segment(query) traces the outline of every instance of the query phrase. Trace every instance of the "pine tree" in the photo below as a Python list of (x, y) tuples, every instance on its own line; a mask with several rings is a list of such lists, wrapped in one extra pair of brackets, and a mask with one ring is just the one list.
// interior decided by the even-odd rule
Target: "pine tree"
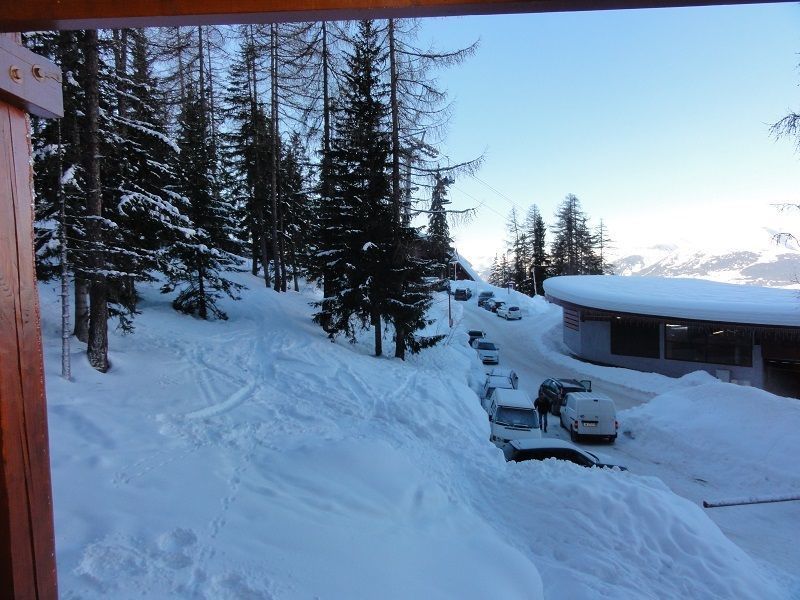
[(260, 84), (256, 69), (259, 53), (263, 48), (259, 46), (253, 25), (243, 26), (240, 32), (241, 42), (238, 58), (231, 64), (228, 86), (225, 97), (229, 122), (229, 130), (223, 137), (225, 144), (224, 154), (227, 176), (227, 191), (230, 201), (236, 206), (239, 225), (249, 243), (253, 275), (257, 274), (259, 261), (264, 269), (264, 280), (267, 287), (271, 286), (272, 280), (269, 267), (271, 260), (271, 226), (272, 214), (270, 209), (272, 156), (273, 150), (271, 124), (261, 99)]
[(447, 207), (450, 203), (447, 194), (448, 188), (455, 180), (451, 177), (435, 172), (428, 221), (427, 236), (430, 253), (435, 263), (433, 267), (443, 281), (447, 276), (447, 267), (453, 253), (452, 240), (450, 234), (447, 213)]
[(235, 299), (241, 286), (223, 276), (223, 271), (237, 268), (239, 260), (225, 249), (230, 245), (236, 229), (230, 207), (221, 201), (218, 183), (215, 179), (215, 158), (212, 154), (214, 148), (208, 144), (209, 128), (205, 115), (208, 109), (199, 90), (191, 85), (187, 90), (186, 102), (179, 120), (178, 143), (180, 150), (177, 166), (178, 184), (175, 191), (187, 200), (187, 216), (195, 233), (189, 238), (176, 241), (169, 253), (168, 283), (162, 288), (163, 293), (180, 290), (173, 303), (175, 309), (188, 314), (195, 314), (203, 319), (214, 318), (226, 319), (228, 315), (216, 304), (223, 294)]
[(595, 250), (595, 240), (588, 225), (588, 218), (581, 208), (580, 200), (570, 193), (558, 207), (553, 228), (555, 236), (551, 250), (551, 255), (554, 275), (596, 274), (602, 272)]
[(361, 21), (358, 25), (352, 51), (347, 57), (347, 68), (343, 75), (342, 92), (331, 145), (330, 186), (331, 197), (327, 201), (328, 220), (324, 243), (316, 254), (324, 262), (322, 274), (336, 292), (336, 296), (325, 296), (314, 319), (321, 324), (329, 319), (327, 326), (332, 335), (340, 332), (355, 340), (355, 324), (371, 324), (374, 329), (376, 356), (382, 353), (381, 319), (386, 297), (389, 258), (392, 247), (392, 213), (389, 175), (387, 170), (390, 142), (386, 124), (386, 87), (381, 81), (386, 59), (373, 21)]
[(533, 295), (544, 295), (543, 282), (547, 276), (547, 271), (549, 263), (549, 259), (546, 249), (546, 226), (537, 205), (533, 204), (528, 210), (524, 227), (526, 236), (526, 240), (530, 250), (530, 258), (531, 262), (529, 269), (533, 279), (531, 291)]

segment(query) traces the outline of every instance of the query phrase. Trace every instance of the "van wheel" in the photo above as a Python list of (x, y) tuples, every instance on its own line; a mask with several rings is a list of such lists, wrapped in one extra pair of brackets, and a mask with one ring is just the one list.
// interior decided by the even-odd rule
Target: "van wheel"
[(572, 442), (577, 442), (577, 439), (578, 437), (575, 431), (570, 426), (570, 438)]
[(609, 436), (609, 442), (610, 444), (614, 444), (617, 438), (617, 436), (616, 434), (612, 436)]

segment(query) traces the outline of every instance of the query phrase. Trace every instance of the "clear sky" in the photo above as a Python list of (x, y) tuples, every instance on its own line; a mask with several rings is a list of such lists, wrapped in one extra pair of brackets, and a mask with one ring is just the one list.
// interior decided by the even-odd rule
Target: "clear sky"
[(792, 109), (800, 110), (800, 5), (784, 4), (430, 19), (423, 22), (420, 40), (433, 40), (442, 48), (464, 46), (480, 38), (480, 49), (464, 64), (442, 72), (439, 80), (457, 102), (445, 153), (459, 161), (485, 152), (485, 162), (475, 179), (461, 177), (450, 190), (455, 208), (482, 205), (475, 220), (454, 230), (458, 250), (479, 265), (503, 246), (505, 218), (513, 203), (523, 210), (537, 202), (548, 225), (559, 201), (568, 193), (576, 194), (595, 225), (602, 217), (621, 255), (641, 245), (708, 239), (709, 246), (749, 241), (767, 226), (779, 227), (785, 218), (778, 215), (773, 203), (800, 202), (800, 158), (789, 141), (774, 141), (768, 127)]

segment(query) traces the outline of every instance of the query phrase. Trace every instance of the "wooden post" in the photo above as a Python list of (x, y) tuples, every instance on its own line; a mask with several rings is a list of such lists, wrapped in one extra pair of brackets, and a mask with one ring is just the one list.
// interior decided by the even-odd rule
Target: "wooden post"
[(19, 46), (15, 35), (0, 35), (0, 454), (0, 598), (56, 600), (57, 586), (48, 435), (38, 296), (35, 276), (33, 246), (33, 203), (31, 155), (26, 109), (45, 116), (55, 116), (61, 112), (60, 74), (54, 65)]

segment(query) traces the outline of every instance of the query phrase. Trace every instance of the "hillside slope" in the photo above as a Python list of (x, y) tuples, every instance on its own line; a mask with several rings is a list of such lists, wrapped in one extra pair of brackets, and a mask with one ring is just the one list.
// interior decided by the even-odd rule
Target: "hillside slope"
[[(633, 598), (775, 598), (784, 594), (743, 551), (729, 541), (696, 505), (675, 495), (658, 479), (618, 471), (590, 470), (557, 462), (508, 464), (488, 441), (488, 425), (472, 388), (483, 372), (461, 334), (407, 362), (369, 356), (370, 344), (330, 343), (310, 319), (313, 293), (277, 295), (244, 273), (238, 278), (250, 286), (241, 302), (227, 302), (228, 322), (204, 322), (177, 314), (154, 288), (144, 288), (143, 312), (133, 336), (112, 335), (112, 370), (104, 376), (90, 369), (78, 348), (73, 353), (75, 380), (68, 383), (59, 378), (58, 306), (54, 289), (43, 287), (42, 295), (60, 589), (62, 598), (486, 598), (594, 597)], [(446, 301), (440, 298), (433, 308), (437, 329), (446, 330)]]

